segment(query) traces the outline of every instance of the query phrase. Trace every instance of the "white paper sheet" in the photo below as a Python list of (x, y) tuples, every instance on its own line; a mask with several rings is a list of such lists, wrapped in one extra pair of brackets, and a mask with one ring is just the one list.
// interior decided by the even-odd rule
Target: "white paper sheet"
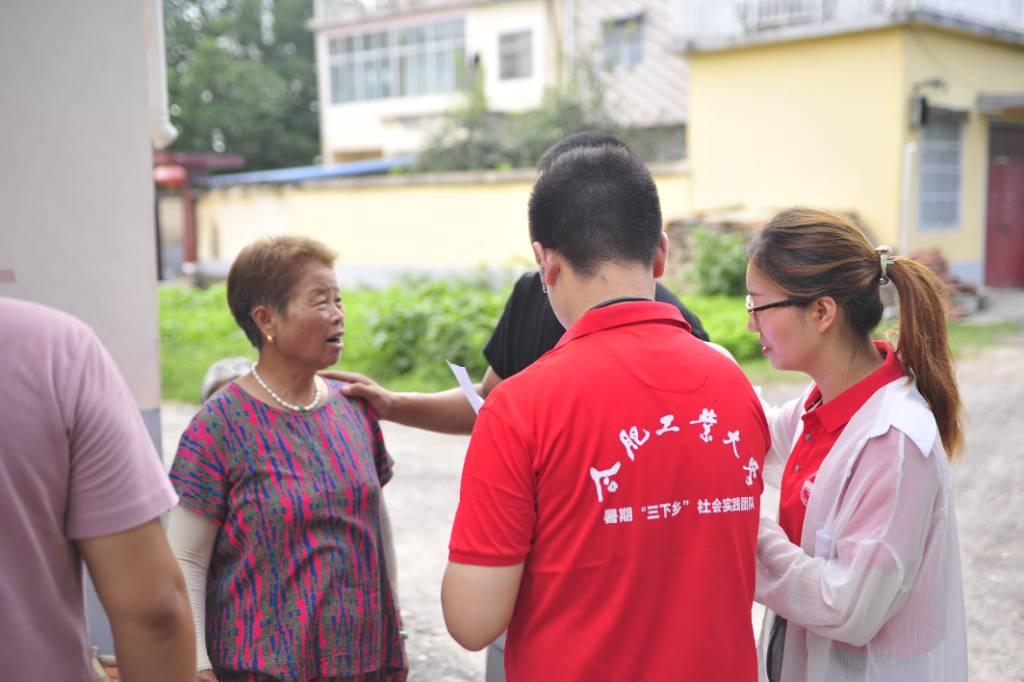
[(477, 414), (484, 401), (477, 391), (465, 367), (446, 361), (450, 369), (454, 375), (472, 407)]

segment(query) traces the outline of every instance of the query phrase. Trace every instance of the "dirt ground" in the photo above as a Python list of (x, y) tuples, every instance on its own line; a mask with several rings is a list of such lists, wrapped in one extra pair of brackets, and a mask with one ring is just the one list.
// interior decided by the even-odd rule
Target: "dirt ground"
[[(959, 363), (961, 388), (967, 410), (967, 454), (954, 469), (968, 621), (970, 678), (973, 682), (1024, 682), (1024, 655), (1016, 653), (1024, 635), (1024, 502), (1017, 496), (1018, 486), (1024, 487), (1024, 336)], [(385, 423), (385, 437), (397, 463), (395, 480), (385, 488), (396, 537), (401, 606), (409, 637), (407, 644), (413, 682), (476, 682), (484, 679), (484, 654), (463, 651), (446, 635), (439, 604), (439, 593), (449, 533), (457, 501), (457, 486), (468, 438), (434, 434)], [(194, 407), (166, 403), (163, 407), (165, 453), (170, 455)], [(801, 383), (777, 383), (765, 387), (768, 398), (776, 403), (800, 392)]]

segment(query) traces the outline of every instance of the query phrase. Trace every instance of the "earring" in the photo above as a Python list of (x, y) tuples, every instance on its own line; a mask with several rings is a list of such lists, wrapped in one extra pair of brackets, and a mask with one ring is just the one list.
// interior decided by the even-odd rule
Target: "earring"
[(269, 343), (273, 343), (273, 338), (272, 336), (268, 334), (266, 337), (266, 338)]
[(548, 294), (548, 288), (545, 282), (544, 283), (543, 279), (541, 283), (542, 291), (545, 295)]

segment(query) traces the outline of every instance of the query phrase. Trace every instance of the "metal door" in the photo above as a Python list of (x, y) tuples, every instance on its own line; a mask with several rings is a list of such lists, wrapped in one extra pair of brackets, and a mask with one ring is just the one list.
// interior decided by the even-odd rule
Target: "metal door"
[(988, 186), (988, 204), (986, 233), (985, 284), (995, 287), (1024, 287), (1024, 128), (1003, 128), (993, 127), (990, 133), (990, 144)]

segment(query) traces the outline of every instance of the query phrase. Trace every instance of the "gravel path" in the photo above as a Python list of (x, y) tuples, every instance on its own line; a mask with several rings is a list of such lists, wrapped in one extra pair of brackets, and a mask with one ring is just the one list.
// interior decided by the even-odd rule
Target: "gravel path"
[[(971, 682), (1024, 682), (1024, 655), (1015, 653), (1024, 637), (1024, 500), (1015, 496), (1016, 486), (1024, 486), (1024, 336), (960, 363), (959, 375), (967, 412), (967, 455), (955, 469), (958, 512), (967, 604)], [(457, 485), (468, 438), (434, 434), (385, 423), (385, 436), (396, 462), (396, 478), (385, 489), (397, 542), (401, 606), (409, 636), (408, 643), (412, 682), (476, 682), (484, 679), (484, 654), (462, 651), (446, 634), (439, 605), (439, 587), (446, 560), (447, 540), (457, 502)], [(165, 453), (170, 453), (194, 408), (183, 405), (163, 405)], [(770, 401), (777, 402), (798, 394), (802, 384), (780, 383), (765, 387)]]

